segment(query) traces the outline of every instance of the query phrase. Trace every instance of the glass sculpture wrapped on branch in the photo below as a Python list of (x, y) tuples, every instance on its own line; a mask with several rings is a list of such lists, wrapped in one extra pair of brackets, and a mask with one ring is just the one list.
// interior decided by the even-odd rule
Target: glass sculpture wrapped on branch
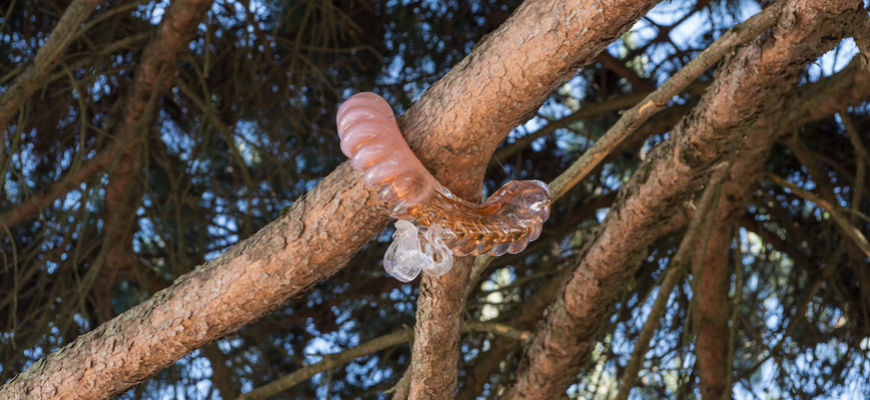
[(539, 236), (550, 211), (550, 193), (546, 184), (536, 180), (510, 181), (482, 203), (471, 203), (456, 196), (436, 180), (413, 153), (399, 130), (394, 113), (388, 103), (377, 94), (365, 92), (354, 95), (341, 106), (336, 117), (342, 152), (351, 159), (352, 168), (364, 174), (364, 183), (378, 189), (380, 199), (387, 204), (389, 215), (398, 219), (393, 242), (385, 254), (384, 266), (388, 273), (405, 282), (412, 280), (422, 271), (429, 275), (441, 276), (451, 268), (454, 256), (490, 254), (496, 256), (506, 253), (518, 253)]

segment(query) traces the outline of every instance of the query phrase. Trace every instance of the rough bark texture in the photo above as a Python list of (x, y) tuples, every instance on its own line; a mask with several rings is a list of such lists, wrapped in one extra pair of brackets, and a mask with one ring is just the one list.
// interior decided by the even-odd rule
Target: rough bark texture
[(697, 242), (693, 265), (693, 300), (696, 304), (695, 321), (697, 333), (696, 348), (701, 397), (705, 400), (721, 400), (728, 389), (729, 362), (728, 351), (730, 337), (725, 333), (729, 331), (730, 305), (729, 291), (731, 275), (729, 271), (731, 249), (730, 245), (736, 228), (751, 196), (751, 191), (763, 177), (763, 165), (774, 142), (777, 131), (773, 125), (780, 120), (782, 112), (773, 112), (764, 116), (753, 125), (752, 131), (735, 157), (725, 180), (722, 184), (721, 196), (710, 227), (704, 229)]
[[(453, 97), (431, 95), (423, 97), (399, 122), (413, 149), (423, 138), (418, 134), (428, 132), (428, 139), (443, 143), (430, 151), (417, 153), (438, 179), (459, 195), (471, 199), (479, 198), (481, 180), (487, 164), (481, 162), (481, 154), (490, 154), (511, 129), (528, 119), (555, 87), (581, 67), (594, 61), (607, 45), (625, 32), (658, 1), (577, 1), (540, 0), (526, 2), (499, 29), (489, 36), (463, 61), (429, 90), (428, 95), (448, 90)], [(439, 278), (424, 277), (420, 288), (409, 399), (442, 399), (455, 397), (457, 384), (456, 375), (460, 326), (468, 280), (470, 261), (463, 260), (456, 263), (452, 272)], [(480, 132), (498, 140), (485, 140), (460, 134), (464, 131)], [(420, 122), (429, 126), (421, 130)], [(466, 101), (454, 101), (459, 96)]]
[(472, 256), (456, 261), (450, 273), (436, 278), (426, 276), (421, 280), (417, 305), (415, 332), (412, 357), (412, 364), (409, 399), (435, 399), (454, 398), (456, 390), (456, 375), (459, 352), (459, 340), (462, 317), (465, 306), (465, 298), (471, 265), (473, 261)]
[[(433, 140), (441, 145), (418, 155), (436, 176), (453, 191), (463, 196), (479, 196), (480, 179), (487, 164), (478, 162), (481, 154), (491, 154), (509, 131), (532, 116), (537, 108), (557, 86), (575, 73), (577, 69), (592, 62), (613, 40), (617, 39), (659, 1), (651, 0), (638, 1), (616, 0), (578, 0), (574, 1), (536, 0), (525, 2), (505, 24), (478, 44), (474, 51), (427, 91), (427, 95), (405, 114), (405, 124), (399, 124), (413, 148), (418, 149), (420, 142)], [(479, 133), (475, 135), (465, 135), (463, 129)], [(449, 92), (450, 96), (434, 94)]]
[(675, 212), (706, 179), (714, 166), (731, 155), (753, 130), (749, 129), (759, 116), (783, 107), (783, 97), (807, 62), (821, 54), (846, 36), (859, 14), (856, 1), (787, 1), (777, 25), (767, 34), (737, 51), (721, 68), (716, 80), (690, 115), (677, 126), (672, 139), (659, 146), (624, 187), (601, 232), (559, 294), (526, 354), (526, 358), (520, 366), (514, 388), (505, 398), (551, 399), (561, 398), (589, 355), (600, 325), (617, 296), (622, 281), (631, 274), (644, 254), (644, 250), (657, 236), (660, 229)]
[[(810, 154), (802, 143), (798, 144), (791, 135), (791, 127), (829, 116), (846, 107), (860, 104), (870, 92), (870, 74), (863, 66), (865, 62), (859, 55), (844, 70), (833, 76), (795, 90), (793, 95), (786, 96), (789, 102), (786, 106), (765, 115), (754, 124), (752, 131), (732, 162), (727, 178), (722, 187), (722, 196), (712, 225), (708, 242), (699, 244), (696, 256), (702, 260), (700, 264), (694, 264), (696, 312), (698, 369), (701, 396), (705, 399), (721, 400), (728, 389), (728, 347), (730, 338), (722, 333), (728, 331), (730, 274), (728, 268), (731, 241), (736, 228), (743, 220), (743, 215), (752, 193), (764, 176), (763, 164), (776, 138), (787, 137), (786, 142), (821, 188), (828, 177), (819, 171), (809, 159), (803, 159), (802, 155)], [(833, 198), (833, 191), (821, 190), (822, 198)]]
[[(729, 271), (732, 238), (751, 197), (751, 192), (763, 178), (764, 172), (763, 165), (780, 130), (779, 126), (783, 120), (783, 110), (794, 108), (783, 103), (783, 107), (762, 115), (752, 126), (752, 133), (748, 136), (732, 162), (726, 178), (722, 185), (721, 196), (709, 231), (704, 234), (696, 247), (693, 266), (693, 300), (696, 304), (695, 323), (697, 335), (696, 344), (700, 393), (703, 399), (721, 400), (728, 391), (730, 364), (728, 353), (730, 337), (724, 333), (729, 331), (730, 304), (729, 291), (731, 275)], [(798, 99), (798, 96), (786, 96), (790, 100)]]
[(367, 229), (372, 235), (385, 225), (386, 217), (380, 212), (374, 195), (363, 189), (358, 175), (346, 163), (295, 205), (290, 212), (211, 262), (180, 278), (170, 287), (143, 303), (104, 324), (35, 364), (0, 389), (0, 399), (106, 399), (124, 391), (188, 353), (258, 318), (279, 306), (283, 301), (306, 290), (312, 285), (340, 269), (371, 236), (359, 233)]
[(154, 114), (160, 97), (168, 90), (175, 75), (179, 58), (187, 49), (198, 24), (204, 19), (213, 0), (183, 0), (173, 2), (167, 8), (153, 38), (145, 48), (140, 57), (141, 62), (134, 75), (132, 89), (125, 99), (121, 121), (113, 130), (116, 140), (128, 140), (132, 143), (119, 155), (109, 174), (109, 180), (106, 190), (104, 222), (107, 227), (105, 244), (108, 250), (94, 288), (98, 314), (105, 321), (114, 316), (111, 306), (116, 282), (121, 278), (133, 274), (133, 235), (136, 225), (136, 211), (142, 199), (143, 188), (140, 179), (143, 159), (140, 153), (140, 144), (153, 129)]
[[(363, 186), (358, 174), (345, 163), (294, 205), (288, 213), (216, 259), (177, 280), (172, 286), (41, 360), (0, 389), (0, 399), (110, 399), (190, 352), (260, 317), (342, 268), (354, 253), (386, 225), (387, 218), (373, 191)], [(522, 15), (490, 37), (398, 120), (416, 152), (443, 183), (462, 196), (476, 197), (488, 156), (511, 128), (531, 114), (564, 77), (572, 75), (579, 66), (590, 61), (610, 42), (621, 35), (656, 2), (598, 1), (567, 3), (556, 1), (533, 1), (523, 5)], [(423, 366), (451, 376), (454, 383), (441, 387), (454, 390), (459, 319), (423, 322), (454, 326), (429, 330), (431, 341), (442, 344), (437, 351), (450, 354), (440, 364)], [(456, 288), (464, 286), (457, 276), (445, 278)], [(446, 310), (434, 310), (430, 315), (455, 315)], [(453, 337), (437, 337), (442, 331)], [(459, 270), (447, 275), (461, 275)]]

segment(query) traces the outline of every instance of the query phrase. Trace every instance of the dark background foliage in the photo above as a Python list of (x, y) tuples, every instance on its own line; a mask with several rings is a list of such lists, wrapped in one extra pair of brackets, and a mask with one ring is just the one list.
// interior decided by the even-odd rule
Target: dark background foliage
[[(473, 46), (508, 17), (520, 1), (285, 1), (215, 1), (174, 73), (170, 90), (149, 103), (156, 110), (153, 123), (141, 130), (141, 197), (124, 199), (136, 207), (132, 224), (119, 226), (115, 215), (106, 215), (106, 178), (122, 159), (116, 156), (105, 171), (87, 179), (25, 221), (0, 228), (0, 383), (107, 319), (97, 304), (108, 300), (115, 316), (260, 229), (345, 159), (338, 149), (333, 116), (341, 101), (357, 91), (378, 91), (400, 112), (471, 51)], [(866, 398), (870, 323), (864, 259), (850, 256), (851, 248), (824, 209), (791, 191), (766, 180), (754, 193), (731, 248), (732, 291), (740, 290), (732, 341), (736, 396), (743, 398)], [(216, 398), (253, 389), (319, 360), (320, 354), (340, 351), (413, 324), (417, 284), (403, 284), (385, 275), (379, 262), (389, 240), (389, 230), (373, 241), (341, 272), (269, 316), (189, 356), (127, 393), (124, 398)], [(93, 25), (68, 48), (60, 63), (7, 127), (0, 148), (0, 213), (4, 218), (57, 181), (71, 179), (88, 160), (103, 156), (115, 139), (110, 132), (125, 111), (116, 105), (129, 89), (143, 49), (167, 2), (104, 2), (88, 21)], [(516, 129), (492, 161), (483, 189), (490, 194), (508, 179), (553, 179), (618, 120), (626, 97), (656, 88), (732, 25), (758, 11), (754, 1), (679, 1), (664, 2), (591, 65), (563, 84), (528, 123)], [(557, 205), (542, 237), (521, 254), (496, 259), (468, 301), (466, 319), (506, 322), (531, 330), (535, 322), (521, 317), (569, 266), (601, 220), (620, 186), (695, 101), (715, 72), (707, 73)], [(844, 118), (850, 119), (865, 146), (870, 144), (870, 117), (866, 103), (843, 114), (792, 128), (806, 154), (795, 154), (796, 145), (776, 144), (765, 169), (854, 213), (850, 220), (866, 234), (870, 194), (854, 205), (856, 192), (866, 192), (867, 176), (856, 172), (862, 162), (847, 134)], [(662, 276), (685, 227), (677, 227), (655, 244), (607, 322), (594, 357), (569, 393), (580, 398), (612, 396)], [(697, 398), (691, 278), (678, 285), (642, 369), (634, 397)], [(285, 391), (275, 398), (383, 398), (407, 367), (410, 349), (407, 344), (369, 355)], [(68, 1), (12, 1), (0, 3), (0, 85), (8, 87), (47, 39)], [(460, 391), (474, 379), (486, 381), (482, 396), (493, 399), (512, 379), (523, 344), (486, 333), (467, 333), (461, 345)], [(800, 83), (817, 82), (841, 70), (858, 51), (849, 39), (807, 69)], [(106, 254), (112, 247), (123, 247), (130, 267), (107, 279)], [(113, 240), (117, 228), (132, 233), (132, 247)], [(576, 118), (572, 113), (597, 106), (599, 111)]]

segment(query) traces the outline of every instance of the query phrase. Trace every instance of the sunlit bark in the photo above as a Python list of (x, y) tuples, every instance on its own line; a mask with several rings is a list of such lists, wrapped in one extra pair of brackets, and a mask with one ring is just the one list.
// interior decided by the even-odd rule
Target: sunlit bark
[(629, 182), (622, 189), (618, 208), (611, 210), (601, 232), (560, 293), (555, 304), (549, 309), (546, 322), (538, 331), (518, 372), (518, 378), (508, 399), (561, 398), (588, 358), (599, 329), (625, 278), (632, 273), (644, 255), (644, 250), (657, 236), (663, 225), (705, 180), (718, 163), (731, 157), (745, 137), (753, 133), (749, 128), (760, 115), (782, 107), (783, 96), (793, 85), (805, 64), (833, 46), (849, 32), (859, 13), (854, 2), (792, 1), (786, 3), (779, 21), (771, 33), (736, 51), (719, 70), (716, 80), (693, 111), (672, 132), (673, 138), (656, 148)]

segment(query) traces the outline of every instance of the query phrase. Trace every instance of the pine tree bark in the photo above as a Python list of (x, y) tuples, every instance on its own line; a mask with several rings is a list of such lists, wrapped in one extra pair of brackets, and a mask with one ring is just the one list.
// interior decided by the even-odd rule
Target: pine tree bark
[(105, 207), (103, 215), (106, 256), (93, 289), (99, 315), (104, 322), (114, 316), (111, 304), (116, 283), (123, 277), (130, 277), (134, 271), (133, 235), (137, 228), (137, 211), (143, 196), (141, 143), (152, 133), (159, 99), (170, 87), (181, 55), (186, 51), (198, 24), (204, 19), (213, 0), (187, 0), (173, 2), (166, 10), (153, 38), (145, 48), (133, 80), (133, 88), (126, 97), (120, 123), (114, 127), (113, 136), (119, 141), (129, 141), (129, 146), (118, 154), (109, 172), (109, 180), (106, 188)]
[(860, 15), (859, 3), (847, 1), (792, 1), (785, 3), (779, 22), (770, 32), (735, 52), (720, 69), (716, 79), (698, 105), (673, 131), (671, 139), (657, 147), (621, 191), (620, 197), (604, 223), (600, 233), (560, 292), (520, 365), (516, 382), (506, 399), (547, 399), (564, 398), (566, 390), (581, 370), (589, 356), (599, 328), (614, 301), (625, 278), (632, 274), (644, 255), (644, 251), (672, 215), (708, 178), (713, 168), (722, 161), (730, 158), (747, 136), (753, 134), (752, 124), (763, 114), (782, 107), (784, 94), (797, 83), (797, 76), (807, 63), (837, 43), (851, 31)]
[[(255, 320), (339, 270), (365, 243), (386, 226), (387, 218), (375, 192), (363, 186), (359, 176), (345, 162), (303, 198), (294, 203), (289, 212), (216, 259), (179, 278), (172, 286), (41, 360), (0, 388), (0, 399), (106, 399), (120, 393), (192, 351)], [(527, 119), (556, 87), (632, 26), (656, 1), (582, 1), (570, 3), (552, 0), (526, 2), (523, 14), (483, 42), (462, 63), (426, 92), (422, 99), (398, 120), (414, 151), (445, 185), (463, 197), (479, 196), (481, 178), (491, 153), (513, 127)], [(430, 340), (448, 344), (437, 350), (448, 354), (438, 363), (422, 362), (421, 367), (451, 376), (438, 389), (454, 397), (459, 320), (457, 316), (448, 321), (428, 320), (422, 324), (445, 324), (430, 331)], [(445, 311), (437, 310), (430, 315), (447, 315), (461, 305), (446, 303), (457, 299), (437, 299), (446, 306)], [(463, 288), (455, 277), (447, 277), (448, 287)]]

